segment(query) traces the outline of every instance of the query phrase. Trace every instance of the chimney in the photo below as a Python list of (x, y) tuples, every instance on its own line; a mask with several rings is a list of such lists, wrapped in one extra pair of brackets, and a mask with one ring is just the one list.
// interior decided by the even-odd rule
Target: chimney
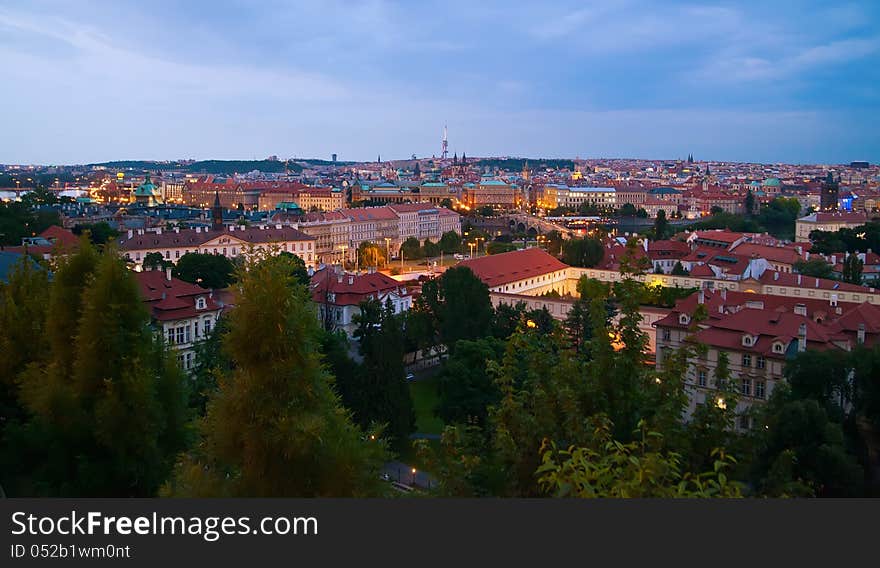
[(201, 233), (201, 227), (196, 227), (196, 233)]
[(798, 331), (798, 351), (803, 353), (806, 349), (807, 335), (807, 328), (806, 323), (800, 323)]
[(779, 276), (779, 272), (777, 271), (778, 272), (774, 272), (774, 281), (778, 280)]
[(165, 272), (166, 270), (166, 280), (171, 281), (172, 277), (172, 268), (170, 267), (166, 267)]
[(354, 277), (353, 275), (349, 275), (348, 278), (348, 283), (349, 285), (353, 285)]
[(800, 275), (799, 273), (797, 279), (797, 284), (800, 285), (801, 285), (802, 277), (801, 273)]
[(180, 229), (179, 227), (175, 227), (175, 233), (180, 233)]
[(133, 230), (129, 229), (127, 232), (128, 239), (134, 238), (133, 237)]
[(721, 288), (721, 297), (723, 301), (726, 301), (727, 299), (727, 289), (725, 288)]
[(704, 304), (705, 298), (704, 290), (701, 288), (698, 293), (698, 304)]
[(865, 334), (866, 332), (864, 323), (860, 323), (858, 326), (857, 336), (857, 340), (858, 344), (864, 344), (865, 342)]
[(282, 227), (282, 225), (280, 223), (275, 225), (275, 228), (280, 230)]

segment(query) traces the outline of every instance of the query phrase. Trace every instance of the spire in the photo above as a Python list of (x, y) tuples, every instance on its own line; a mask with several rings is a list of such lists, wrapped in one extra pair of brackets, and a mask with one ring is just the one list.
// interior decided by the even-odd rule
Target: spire
[(220, 201), (219, 195), (219, 191), (215, 191), (215, 197), (214, 204), (212, 208), (212, 227), (214, 230), (218, 230), (222, 229), (223, 225), (222, 208)]

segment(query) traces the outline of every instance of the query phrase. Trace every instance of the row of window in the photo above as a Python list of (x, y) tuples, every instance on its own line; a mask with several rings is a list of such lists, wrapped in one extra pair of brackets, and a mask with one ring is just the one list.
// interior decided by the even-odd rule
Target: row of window
[[(765, 399), (766, 395), (766, 380), (754, 380), (750, 378), (742, 378), (740, 381), (740, 393), (744, 396), (753, 397), (759, 399)], [(697, 373), (697, 385), (704, 388), (708, 386), (708, 374), (706, 370), (699, 370)]]
[(166, 328), (166, 342), (170, 345), (187, 344), (192, 342), (193, 338), (199, 339), (210, 334), (212, 327), (212, 320), (209, 316), (201, 320), (195, 320), (192, 325), (184, 325)]

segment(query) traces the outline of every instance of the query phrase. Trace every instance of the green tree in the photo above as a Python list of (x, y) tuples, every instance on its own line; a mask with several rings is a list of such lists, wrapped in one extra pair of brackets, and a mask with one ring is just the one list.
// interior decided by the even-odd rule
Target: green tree
[(511, 336), (517, 329), (524, 320), (527, 309), (525, 302), (519, 302), (515, 304), (502, 303), (495, 307), (492, 324), (493, 334), (496, 338), (504, 340)]
[(356, 329), (354, 335), (359, 341), (363, 359), (362, 370), (358, 379), (357, 402), (353, 407), (355, 419), (365, 428), (377, 424), (385, 424), (394, 449), (400, 453), (408, 447), (410, 434), (415, 431), (415, 415), (412, 398), (405, 380), (404, 358), (404, 338), (400, 319), (394, 312), (394, 307), (389, 298), (384, 307), (378, 300), (372, 299), (360, 303), (360, 313), (355, 316)]
[(617, 213), (621, 216), (634, 217), (637, 213), (635, 206), (631, 203), (624, 203), (620, 208)]
[(423, 252), (421, 245), (418, 239), (414, 237), (408, 237), (402, 244), (400, 249), (401, 253), (405, 259), (413, 260), (422, 258)]
[(495, 216), (496, 213), (494, 209), (490, 206), (483, 206), (478, 210), (478, 214), (485, 217), (491, 217)]
[(582, 239), (575, 238), (564, 242), (562, 246), (563, 260), (566, 264), (578, 267), (594, 267), (600, 263), (604, 257), (604, 248), (600, 239), (589, 237)]
[(423, 256), (427, 258), (431, 258), (439, 256), (441, 251), (441, 247), (437, 244), (433, 242), (429, 239), (426, 239), (423, 245)]
[(658, 240), (665, 239), (669, 228), (665, 210), (661, 209), (657, 213), (654, 224), (653, 230), (654, 238)]
[(305, 263), (301, 257), (290, 252), (284, 251), (273, 251), (278, 258), (272, 261), (280, 263), (286, 267), (297, 282), (307, 287), (309, 286), (311, 280)]
[(166, 262), (162, 253), (156, 252), (153, 252), (146, 254), (142, 262), (143, 268), (147, 270), (164, 270), (166, 267)]
[(845, 282), (862, 285), (862, 280), (863, 262), (856, 254), (850, 253), (846, 257), (843, 263), (842, 279)]
[(821, 278), (834, 278), (834, 271), (832, 266), (823, 259), (812, 259), (810, 260), (800, 260), (795, 263), (793, 267), (796, 272), (803, 275)]
[(441, 237), (438, 244), (443, 252), (449, 254), (460, 252), (462, 245), (462, 240), (460, 235), (454, 231), (446, 231)]
[(357, 250), (358, 256), (358, 262), (360, 266), (373, 267), (381, 267), (385, 265), (387, 261), (384, 248), (372, 242), (365, 241), (360, 243)]
[(223, 377), (199, 425), (200, 440), (196, 448), (180, 459), (173, 479), (163, 493), (179, 496), (315, 497), (370, 496), (380, 492), (378, 472), (387, 454), (381, 438), (373, 439), (356, 426), (332, 389), (332, 376), (327, 372), (319, 353), (320, 329), (309, 303), (307, 288), (296, 281), (284, 263), (265, 258), (248, 266), (238, 276), (236, 309), (229, 314), (229, 331), (224, 337), (224, 347), (235, 369)]
[(455, 266), (445, 271), (440, 278), (426, 282), (423, 286), (421, 295), (417, 301), (417, 309), (429, 314), (435, 322), (439, 342), (452, 350), (459, 339), (475, 339), (490, 336), (492, 328), (493, 309), (487, 286), (466, 266)]
[(91, 242), (96, 245), (103, 245), (109, 242), (119, 236), (119, 232), (111, 227), (108, 223), (104, 221), (92, 224), (78, 224), (71, 230), (76, 235), (87, 234)]
[(174, 276), (184, 281), (196, 284), (204, 288), (219, 289), (228, 287), (233, 279), (234, 268), (233, 264), (226, 256), (206, 253), (186, 253), (178, 261), (174, 269)]
[(592, 446), (572, 446), (567, 449), (558, 449), (555, 443), (545, 441), (541, 449), (542, 462), (536, 473), (539, 477), (539, 483), (546, 492), (556, 497), (593, 498), (733, 498), (742, 496), (743, 484), (728, 479), (727, 471), (737, 462), (722, 450), (712, 451), (712, 468), (699, 474), (682, 471), (684, 465), (682, 455), (663, 448), (664, 437), (661, 432), (649, 431), (645, 422), (640, 422), (638, 441), (622, 443), (612, 438), (610, 424), (601, 421), (596, 429)]
[[(60, 270), (51, 293), (50, 306), (67, 297), (76, 296), (78, 287), (82, 287), (78, 302), (48, 319), (60, 319), (49, 328), (50, 348), (45, 364), (30, 366), (22, 376), (22, 398), (31, 416), (25, 431), (24, 461), (31, 461), (36, 454), (43, 455), (30, 473), (33, 494), (60, 496), (153, 496), (173, 465), (175, 455), (185, 445), (186, 397), (185, 381), (174, 359), (167, 355), (161, 338), (150, 330), (148, 316), (133, 276), (124, 266), (113, 247), (107, 247), (93, 268), (94, 278), (74, 283), (71, 278), (90, 267), (95, 253), (84, 247)], [(74, 333), (66, 336), (66, 343), (75, 345), (74, 350), (60, 343), (59, 332), (73, 328)]]
[(689, 272), (685, 269), (680, 261), (677, 261), (672, 269), (671, 274), (675, 276), (688, 276)]
[(752, 215), (755, 211), (755, 207), (756, 203), (754, 194), (750, 188), (747, 192), (744, 202), (744, 206), (746, 215)]
[(500, 391), (487, 369), (491, 362), (500, 360), (504, 352), (504, 342), (496, 338), (485, 338), (472, 341), (462, 340), (458, 342), (455, 352), (445, 361), (438, 376), (440, 401), (437, 414), (448, 424), (461, 423), (484, 424), (490, 406), (497, 403), (500, 398)]

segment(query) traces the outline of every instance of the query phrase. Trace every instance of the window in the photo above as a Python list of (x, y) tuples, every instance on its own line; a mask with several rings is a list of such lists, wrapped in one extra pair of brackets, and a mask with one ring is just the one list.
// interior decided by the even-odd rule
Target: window
[(783, 351), (783, 344), (778, 342), (773, 344), (773, 352), (778, 353), (782, 353)]
[(170, 259), (170, 251), (166, 250), (165, 253), (165, 259)]
[(174, 328), (169, 328), (166, 330), (167, 338), (167, 343), (171, 345), (175, 344), (175, 332)]
[(756, 365), (757, 369), (765, 369), (766, 365), (766, 361), (764, 357), (762, 356), (758, 356), (757, 358)]
[(755, 383), (755, 397), (761, 399), (765, 399), (766, 384), (764, 380), (757, 380)]
[(195, 320), (193, 325), (194, 329), (194, 335), (196, 338), (200, 337), (200, 324), (199, 320)]
[(175, 250), (175, 258), (178, 259), (180, 258), (180, 252), (179, 250)]
[(180, 344), (185, 342), (184, 341), (184, 326), (180, 326), (176, 328), (176, 343)]
[(196, 309), (205, 309), (206, 305), (206, 301), (203, 297), (199, 297), (196, 301)]
[(664, 328), (662, 333), (662, 337), (663, 341), (670, 341), (671, 337), (671, 331), (668, 329)]
[(186, 343), (190, 343), (192, 341), (191, 334), (191, 326), (188, 325), (184, 327), (184, 331), (185, 341)]
[(209, 318), (205, 318), (204, 321), (204, 332), (206, 336), (210, 333), (212, 324), (212, 320)]
[(744, 396), (751, 396), (752, 384), (752, 380), (744, 377), (741, 381), (741, 394)]
[(751, 367), (751, 354), (746, 353), (742, 355), (742, 366), (745, 367)]
[(707, 385), (707, 372), (704, 370), (699, 370), (698, 373), (698, 385), (701, 387), (706, 387)]

